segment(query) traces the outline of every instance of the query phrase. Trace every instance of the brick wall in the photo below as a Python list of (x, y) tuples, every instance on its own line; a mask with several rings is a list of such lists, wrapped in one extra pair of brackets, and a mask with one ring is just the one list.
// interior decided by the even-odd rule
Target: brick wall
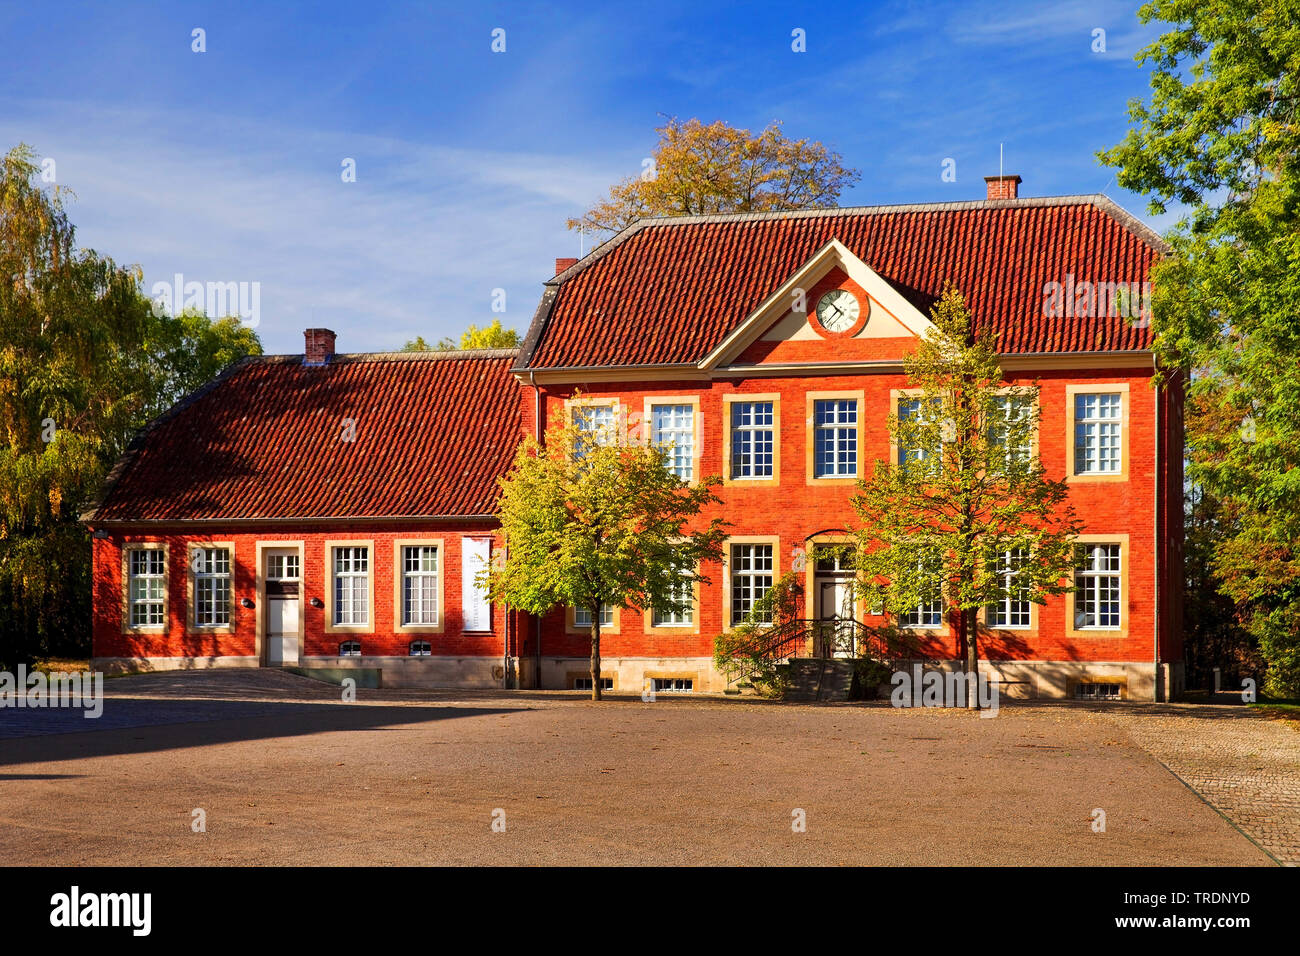
[[(464, 632), (461, 611), (462, 581), (461, 536), (492, 537), (497, 548), (500, 540), (492, 526), (465, 524), (429, 526), (377, 526), (362, 524), (327, 529), (282, 527), (227, 533), (215, 528), (211, 533), (110, 533), (110, 537), (94, 539), (94, 657), (200, 657), (247, 656), (257, 653), (256, 624), (259, 609), (242, 607), (242, 598), (258, 602), (256, 561), (257, 545), (303, 543), (300, 600), (304, 655), (336, 655), (341, 640), (361, 640), (363, 655), (408, 655), (410, 640), (430, 640), (433, 655), (501, 657), (504, 647), (506, 613), (499, 606), (492, 609), (492, 633)], [(402, 633), (394, 624), (394, 540), (409, 538), (441, 538), (443, 633)], [(311, 607), (312, 597), (325, 604), (330, 580), (327, 572), (326, 541), (363, 539), (374, 542), (371, 554), (372, 619), (369, 630), (345, 633), (326, 633), (326, 608)], [(167, 545), (168, 607), (166, 627), (160, 631), (145, 630), (123, 633), (123, 545), (157, 541)], [(187, 627), (188, 554), (191, 547), (207, 542), (233, 543), (233, 585), (230, 634)]]
[[(982, 642), (981, 657), (1010, 660), (1153, 661), (1156, 637), (1155, 575), (1157, 553), (1167, 546), (1157, 541), (1156, 400), (1149, 369), (1103, 370), (1092, 372), (1060, 371), (1008, 377), (1016, 385), (1039, 381), (1041, 410), (1040, 455), (1050, 475), (1061, 478), (1067, 469), (1067, 385), (1127, 384), (1129, 477), (1126, 481), (1071, 482), (1071, 497), (1088, 534), (1127, 535), (1128, 547), (1123, 557), (1129, 591), (1123, 636), (1102, 632), (1084, 637), (1066, 636), (1066, 597), (1053, 598), (1036, 611), (1037, 627), (1031, 631), (995, 632)], [(777, 575), (791, 568), (792, 549), (805, 547), (809, 536), (846, 527), (855, 520), (849, 503), (853, 485), (809, 486), (806, 480), (806, 419), (813, 413), (806, 392), (864, 391), (865, 432), (860, 464), (890, 457), (887, 419), (891, 390), (909, 387), (904, 375), (879, 375), (602, 384), (583, 385), (584, 398), (616, 398), (629, 413), (641, 414), (647, 396), (700, 396), (702, 420), (698, 435), (703, 451), (697, 465), (704, 473), (723, 474), (724, 395), (751, 393), (780, 393), (780, 477), (777, 485), (729, 484), (719, 489), (721, 515), (732, 523), (731, 534), (779, 538)], [(712, 582), (701, 587), (697, 634), (663, 633), (646, 626), (643, 615), (624, 609), (616, 626), (602, 634), (602, 653), (611, 656), (711, 656), (714, 636), (729, 625), (723, 607), (723, 569), (717, 565), (702, 569)], [(572, 631), (558, 612), (545, 619), (542, 656), (587, 655), (589, 636)], [(939, 659), (959, 655), (954, 631), (923, 632), (922, 653)], [(564, 413), (564, 401), (574, 390), (551, 385), (547, 400), (547, 417)], [(1160, 595), (1168, 618), (1176, 603), (1177, 577), (1166, 572)], [(1170, 633), (1163, 645), (1165, 655), (1176, 654), (1178, 646)], [(1173, 416), (1163, 407), (1161, 425), (1175, 427)], [(1165, 503), (1167, 523), (1181, 504)]]

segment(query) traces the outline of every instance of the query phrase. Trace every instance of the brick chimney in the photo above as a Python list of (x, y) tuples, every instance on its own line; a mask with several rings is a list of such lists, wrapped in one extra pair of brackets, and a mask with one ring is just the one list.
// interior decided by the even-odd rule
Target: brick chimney
[(323, 328), (305, 329), (305, 346), (304, 365), (326, 365), (335, 352), (336, 335), (334, 331)]
[(1019, 175), (984, 176), (986, 184), (988, 200), (1016, 199), (1018, 194), (1018, 185), (1023, 181)]
[(555, 275), (558, 275), (574, 265), (579, 261), (577, 257), (557, 257), (555, 261)]

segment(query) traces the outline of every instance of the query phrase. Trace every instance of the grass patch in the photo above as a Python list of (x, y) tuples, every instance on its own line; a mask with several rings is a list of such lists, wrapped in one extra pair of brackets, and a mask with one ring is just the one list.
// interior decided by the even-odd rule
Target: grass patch
[(48, 674), (54, 672), (72, 673), (89, 671), (89, 659), (82, 659), (52, 658), (36, 662), (34, 670)]

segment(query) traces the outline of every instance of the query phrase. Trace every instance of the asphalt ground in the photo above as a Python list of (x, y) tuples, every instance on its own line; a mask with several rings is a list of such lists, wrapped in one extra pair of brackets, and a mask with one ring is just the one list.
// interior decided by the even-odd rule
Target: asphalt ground
[(103, 717), (92, 721), (71, 710), (0, 709), (0, 864), (603, 865), (1271, 865), (1275, 861), (1157, 759), (1148, 740), (1162, 720), (1214, 722), (1214, 713), (1131, 704), (1007, 703), (989, 720), (966, 711), (892, 708), (888, 703), (796, 704), (708, 696), (610, 697), (599, 703), (565, 692), (358, 691), (356, 702), (343, 702), (338, 688), (285, 673), (209, 671), (135, 676), (107, 681)]

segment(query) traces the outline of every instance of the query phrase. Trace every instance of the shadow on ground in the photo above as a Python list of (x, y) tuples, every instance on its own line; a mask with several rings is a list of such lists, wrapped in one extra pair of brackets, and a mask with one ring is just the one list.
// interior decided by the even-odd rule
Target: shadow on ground
[[(15, 727), (8, 719), (1, 728), (8, 738), (0, 741), (0, 765), (41, 763), (168, 750), (325, 733), (371, 730), (461, 718), (501, 715), (517, 712), (524, 708), (390, 705), (372, 704), (179, 701), (167, 699), (108, 700), (103, 718), (86, 721), (78, 711), (38, 710), (9, 712), (22, 714), (27, 728)], [(111, 709), (115, 720), (106, 724)]]

